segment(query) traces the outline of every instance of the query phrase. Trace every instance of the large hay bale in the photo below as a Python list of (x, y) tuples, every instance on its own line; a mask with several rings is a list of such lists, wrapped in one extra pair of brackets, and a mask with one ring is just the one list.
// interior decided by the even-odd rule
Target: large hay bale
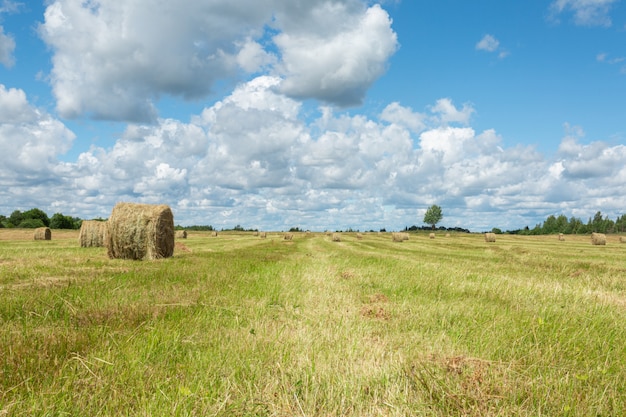
[(265, 232), (261, 232), (259, 235), (261, 239), (265, 239), (267, 237), (267, 233)]
[(212, 231), (211, 235), (212, 237), (216, 237), (218, 236), (218, 232), (216, 231)]
[(485, 242), (496, 242), (496, 237), (495, 233), (487, 232), (489, 233), (485, 233)]
[(175, 237), (175, 238), (180, 239), (186, 239), (187, 237), (187, 231), (185, 230), (180, 230), (176, 232)]
[(626, 243), (626, 237), (622, 236), (620, 236), (620, 243)]
[(429, 236), (430, 239), (435, 239), (435, 233), (430, 233)]
[(155, 205), (131, 203), (118, 203), (114, 208), (108, 221), (107, 238), (108, 256), (112, 258), (143, 260), (166, 258), (173, 255), (175, 243), (173, 211), (166, 205)]
[(34, 240), (51, 240), (51, 232), (50, 228), (46, 227), (39, 227), (34, 230)]
[(592, 233), (591, 236), (591, 241), (593, 245), (606, 245), (606, 235), (601, 233)]
[(332, 241), (335, 242), (341, 242), (341, 234), (339, 233), (333, 233), (332, 236)]
[(364, 235), (360, 233), (356, 233), (356, 236), (357, 240), (362, 240), (364, 236), (362, 236)]
[(84, 220), (81, 225), (78, 239), (81, 247), (104, 247), (106, 243), (107, 228), (107, 224), (105, 221), (91, 220)]

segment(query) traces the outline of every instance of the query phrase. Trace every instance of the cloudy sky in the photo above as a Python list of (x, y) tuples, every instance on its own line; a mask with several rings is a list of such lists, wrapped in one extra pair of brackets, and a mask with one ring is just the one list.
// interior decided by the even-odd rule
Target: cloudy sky
[(116, 201), (169, 204), (177, 224), (285, 230), (297, 226), (304, 229), (396, 230), (422, 223), (426, 208), (435, 203), (443, 208), (443, 226), (474, 230), (530, 228), (552, 214), (587, 219), (599, 211), (613, 219), (626, 212), (626, 0), (555, 0), (506, 2), (499, 0), (381, 0), (171, 0), (0, 0), (0, 215), (31, 208), (83, 218), (108, 217)]

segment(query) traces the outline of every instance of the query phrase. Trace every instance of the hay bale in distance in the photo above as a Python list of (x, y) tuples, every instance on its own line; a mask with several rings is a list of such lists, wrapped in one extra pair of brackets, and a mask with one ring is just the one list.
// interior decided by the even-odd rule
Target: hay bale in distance
[(565, 238), (563, 233), (559, 233), (558, 239), (560, 240), (558, 241), (565, 241)]
[(592, 233), (591, 238), (592, 244), (595, 245), (606, 245), (606, 235), (601, 233)]
[(95, 220), (84, 220), (81, 225), (78, 239), (81, 247), (104, 247), (106, 243), (107, 229), (107, 222)]
[(34, 230), (34, 240), (51, 240), (51, 232), (50, 228), (46, 227), (39, 227)]
[(267, 237), (267, 233), (265, 232), (260, 232), (259, 236), (260, 236), (261, 239), (265, 239)]
[(132, 203), (118, 203), (113, 209), (108, 221), (107, 240), (108, 256), (113, 259), (147, 260), (172, 257), (175, 245), (174, 221), (172, 212), (168, 205), (155, 205)]
[(620, 236), (620, 243), (626, 243), (626, 237), (622, 236)]
[(496, 237), (495, 233), (487, 232), (489, 233), (485, 233), (485, 242), (496, 242)]
[(180, 230), (176, 232), (175, 237), (175, 238), (182, 239), (186, 239), (187, 237), (187, 231), (185, 230)]
[(363, 234), (359, 233), (356, 233), (356, 236), (357, 240), (362, 240), (363, 238)]
[(218, 232), (217, 231), (213, 231), (211, 234), (212, 237), (216, 237), (218, 236)]
[(283, 240), (293, 240), (293, 233), (285, 233), (283, 238), (285, 239)]
[(394, 233), (396, 232), (392, 233), (392, 241), (395, 242), (402, 242), (405, 240), (402, 233)]
[(335, 242), (341, 242), (341, 234), (339, 233), (333, 233), (332, 236), (332, 241)]
[(435, 239), (435, 233), (430, 233), (429, 236), (430, 239)]

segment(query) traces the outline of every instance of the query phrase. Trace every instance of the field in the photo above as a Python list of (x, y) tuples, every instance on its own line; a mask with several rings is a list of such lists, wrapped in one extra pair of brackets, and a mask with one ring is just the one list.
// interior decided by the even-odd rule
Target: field
[(353, 233), (342, 233), (340, 243), (321, 233), (295, 233), (293, 241), (284, 241), (280, 233), (268, 233), (266, 240), (249, 233), (191, 233), (178, 242), (173, 258), (154, 261), (109, 260), (105, 248), (79, 248), (77, 231), (52, 231), (52, 241), (32, 241), (32, 231), (0, 229), (0, 416), (591, 416), (626, 416), (626, 245), (610, 235), (606, 246), (591, 246), (589, 236), (571, 237), (561, 243), (556, 236), (498, 236), (496, 243), (486, 243), (481, 235), (464, 234), (438, 235), (411, 234), (409, 241), (393, 242), (389, 234), (368, 233), (360, 239)]

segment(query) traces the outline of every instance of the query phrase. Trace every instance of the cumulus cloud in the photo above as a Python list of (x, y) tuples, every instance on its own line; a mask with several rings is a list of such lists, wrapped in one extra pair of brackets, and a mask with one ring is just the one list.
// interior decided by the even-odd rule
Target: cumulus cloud
[(280, 89), (284, 93), (294, 97), (304, 98), (311, 97), (328, 102), (346, 106), (360, 104), (367, 90), (375, 80), (384, 73), (387, 61), (397, 48), (397, 38), (391, 27), (391, 21), (387, 13), (378, 5), (373, 6), (360, 15), (351, 14), (350, 8), (328, 2), (323, 9), (313, 11), (318, 21), (332, 15), (334, 19), (342, 22), (336, 29), (325, 22), (309, 31), (283, 32), (274, 38), (282, 56), (282, 62), (278, 69), (285, 79)]
[(24, 92), (18, 89), (8, 89), (0, 83), (0, 147), (4, 150), (0, 154), (0, 176), (5, 187), (9, 184), (16, 186), (20, 184), (30, 184), (48, 180), (56, 177), (55, 170), (58, 164), (58, 156), (63, 154), (69, 150), (76, 136), (61, 123), (45, 112), (30, 105)]
[(468, 116), (474, 110), (469, 104), (460, 109), (448, 99), (441, 99), (421, 113), (392, 102), (376, 118), (347, 114), (331, 107), (320, 107), (317, 114), (304, 113), (300, 103), (277, 92), (281, 77), (261, 76), (240, 85), (230, 94), (185, 122), (173, 119), (159, 119), (154, 124), (130, 124), (110, 148), (94, 146), (70, 162), (57, 160), (70, 147), (75, 136), (60, 122), (30, 104), (22, 91), (0, 87), (0, 115), (25, 114), (18, 122), (7, 117), (0, 119), (0, 145), (5, 151), (0, 158), (0, 201), (11, 201), (10, 209), (39, 207), (45, 211), (76, 215), (84, 218), (107, 217), (115, 203), (122, 200), (170, 204), (177, 224), (210, 224), (218, 228), (239, 225), (269, 230), (284, 230), (296, 226), (320, 230), (343, 228), (377, 229), (397, 229), (422, 222), (424, 208), (434, 203), (443, 206), (446, 226), (461, 226), (480, 231), (494, 227), (515, 228), (539, 222), (555, 212), (587, 217), (598, 211), (600, 197), (605, 214), (621, 215), (626, 199), (626, 147), (599, 142), (583, 143), (584, 132), (579, 127), (567, 125), (557, 156), (548, 159), (531, 147), (506, 147), (495, 130), (475, 131)]
[(85, 117), (136, 122), (153, 122), (158, 116), (155, 104), (164, 95), (195, 99), (209, 96), (216, 82), (223, 80), (236, 80), (241, 73), (272, 73), (283, 77), (280, 90), (289, 95), (301, 98), (315, 98), (336, 105), (358, 104), (371, 84), (385, 71), (387, 61), (397, 47), (396, 34), (392, 31), (390, 16), (379, 6), (365, 7), (360, 0), (324, 0), (293, 4), (271, 0), (248, 0), (233, 2), (229, 0), (161, 2), (157, 5), (148, 0), (86, 2), (77, 0), (53, 0), (46, 8), (44, 21), (39, 28), (40, 35), (53, 52), (50, 78), (59, 114), (67, 118)]
[(9, 35), (4, 33), (4, 28), (0, 25), (0, 64), (10, 68), (14, 65), (15, 61), (13, 54), (16, 46), (13, 37)]
[(568, 12), (572, 12), (575, 24), (585, 26), (611, 26), (612, 22), (610, 15), (611, 8), (618, 0), (555, 0), (550, 6), (552, 17), (556, 19), (561, 13)]

